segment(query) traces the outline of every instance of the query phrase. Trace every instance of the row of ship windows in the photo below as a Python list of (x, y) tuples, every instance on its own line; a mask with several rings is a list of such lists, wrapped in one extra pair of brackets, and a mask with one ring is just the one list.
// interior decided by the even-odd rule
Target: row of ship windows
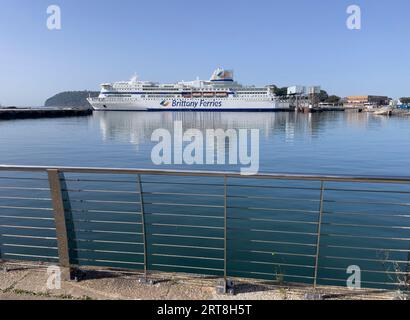
[[(146, 99), (151, 99), (149, 98), (158, 99), (174, 99), (176, 98), (181, 99), (191, 99), (191, 97), (177, 96), (173, 95), (151, 95), (148, 97), (142, 95), (139, 97)], [(267, 96), (265, 95), (233, 95), (235, 96), (227, 97), (217, 97), (216, 98), (221, 99), (236, 98), (240, 99), (245, 98), (262, 98)], [(130, 95), (108, 95), (109, 98), (132, 98), (132, 96)], [(192, 97), (194, 99), (210, 98), (214, 98), (216, 97)]]
[[(138, 88), (115, 88), (116, 90), (121, 91), (127, 91), (125, 92), (136, 90), (141, 90), (145, 92), (150, 93), (150, 92), (154, 93), (158, 91), (162, 92), (165, 89), (168, 91), (173, 91), (178, 92), (181, 90), (177, 88), (155, 88), (157, 89)], [(236, 92), (239, 94), (266, 94), (269, 92), (265, 90), (261, 91), (259, 90), (251, 91), (243, 91), (237, 90)], [(226, 90), (222, 89), (213, 89), (212, 92), (224, 92), (228, 93)], [(185, 93), (192, 93), (196, 91), (194, 91), (188, 91)], [(203, 92), (207, 92), (209, 91), (203, 90), (201, 90), (200, 93)]]
[[(237, 92), (233, 93), (221, 92), (214, 92), (214, 94), (223, 95), (223, 94), (238, 95), (266, 95), (270, 93), (266, 92)], [(142, 95), (158, 95), (165, 96), (168, 94), (161, 92), (157, 92), (131, 93), (127, 91), (123, 93), (119, 92), (117, 94), (122, 96), (127, 95), (135, 94)], [(199, 94), (197, 95), (205, 94), (203, 95), (209, 94), (213, 94), (209, 92), (183, 92), (185, 93), (177, 92), (170, 92), (168, 93), (174, 96), (177, 95), (192, 95)], [(108, 93), (111, 95), (116, 95), (116, 93)]]
[[(253, 101), (257, 100), (261, 101), (272, 100), (269, 98), (260, 98), (256, 97), (250, 98), (243, 97), (239, 98), (231, 98), (226, 100), (238, 100)], [(128, 98), (123, 98), (122, 101), (137, 101), (140, 99)], [(107, 101), (114, 101), (112, 102), (118, 101), (118, 99), (112, 98), (107, 98), (102, 100)], [(155, 100), (156, 101), (160, 101), (156, 98), (145, 98), (143, 99), (147, 101), (151, 101)], [(213, 101), (217, 101), (219, 100), (213, 99), (211, 100)]]

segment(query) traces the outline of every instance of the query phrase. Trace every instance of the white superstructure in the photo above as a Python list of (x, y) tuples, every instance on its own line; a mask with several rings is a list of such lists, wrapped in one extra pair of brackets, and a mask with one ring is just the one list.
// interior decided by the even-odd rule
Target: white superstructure
[(200, 79), (188, 82), (183, 81), (175, 84), (162, 84), (146, 81), (139, 81), (135, 75), (130, 81), (101, 84), (102, 88), (99, 97), (87, 99), (95, 110), (142, 111), (167, 111), (171, 110), (180, 111), (192, 110), (199, 111), (232, 111), (239, 110), (262, 111), (274, 110), (279, 108), (276, 102), (275, 95), (271, 87), (266, 87), (260, 88), (243, 86), (234, 81), (232, 70), (217, 69), (213, 74), (209, 81), (199, 80)]

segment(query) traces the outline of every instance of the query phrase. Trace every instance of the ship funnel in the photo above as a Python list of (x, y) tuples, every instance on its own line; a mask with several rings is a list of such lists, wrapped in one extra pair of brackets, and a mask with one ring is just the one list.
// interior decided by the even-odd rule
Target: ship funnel
[(215, 70), (210, 80), (212, 82), (233, 82), (234, 80), (233, 74), (234, 74), (233, 70), (225, 70), (221, 68), (219, 68)]
[(130, 83), (134, 83), (138, 82), (138, 76), (135, 72), (134, 74), (131, 78), (129, 82)]

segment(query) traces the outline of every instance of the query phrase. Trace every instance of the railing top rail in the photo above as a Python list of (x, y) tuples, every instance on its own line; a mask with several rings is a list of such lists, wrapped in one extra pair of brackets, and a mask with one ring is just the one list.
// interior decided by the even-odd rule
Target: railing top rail
[(56, 170), (67, 173), (83, 173), (106, 174), (135, 174), (158, 175), (183, 176), (225, 177), (237, 178), (258, 179), (294, 180), (317, 181), (349, 182), (390, 183), (410, 183), (410, 176), (370, 176), (364, 175), (360, 176), (344, 175), (307, 174), (284, 173), (261, 173), (254, 175), (243, 175), (239, 172), (205, 171), (171, 170), (148, 169), (126, 168), (109, 168), (87, 167), (72, 167), (40, 166), (28, 166), (6, 165), (0, 165), (0, 171), (29, 172), (46, 172), (49, 170)]

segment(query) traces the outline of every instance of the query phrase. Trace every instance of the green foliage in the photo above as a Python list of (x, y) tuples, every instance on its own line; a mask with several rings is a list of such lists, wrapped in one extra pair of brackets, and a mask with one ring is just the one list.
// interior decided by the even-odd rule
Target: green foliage
[[(329, 103), (336, 104), (340, 103), (341, 99), (341, 97), (334, 95), (329, 95), (325, 90), (321, 90), (317, 97), (318, 97), (319, 101), (320, 102), (324, 102)], [(275, 85), (271, 85), (270, 87), (273, 88), (273, 93), (274, 91), (275, 95), (280, 97), (287, 96), (287, 93), (288, 87), (279, 87)]]
[(328, 103), (337, 104), (341, 101), (341, 97), (334, 95), (332, 95), (328, 97), (326, 101)]
[[(283, 284), (284, 282), (284, 275), (282, 271), (281, 265), (276, 265), (274, 269), (275, 269), (275, 278), (274, 280), (279, 284)], [(272, 257), (275, 257), (276, 255), (276, 253), (272, 253)]]
[(283, 88), (276, 88), (275, 93), (278, 96), (286, 96), (287, 94), (287, 89), (289, 88), (285, 87), (281, 87)]
[(288, 87), (282, 87), (280, 88), (275, 85), (270, 86), (273, 87), (273, 92), (274, 92), (276, 96), (285, 96), (287, 95), (287, 91)]
[(327, 102), (327, 100), (329, 97), (328, 93), (324, 90), (321, 90), (319, 96), (318, 95), (320, 102)]
[(99, 94), (99, 92), (87, 91), (70, 91), (68, 92), (61, 92), (50, 98), (45, 102), (45, 107), (91, 107), (86, 99), (89, 97), (97, 97)]
[(404, 97), (400, 98), (401, 103), (406, 104), (410, 104), (410, 97)]

